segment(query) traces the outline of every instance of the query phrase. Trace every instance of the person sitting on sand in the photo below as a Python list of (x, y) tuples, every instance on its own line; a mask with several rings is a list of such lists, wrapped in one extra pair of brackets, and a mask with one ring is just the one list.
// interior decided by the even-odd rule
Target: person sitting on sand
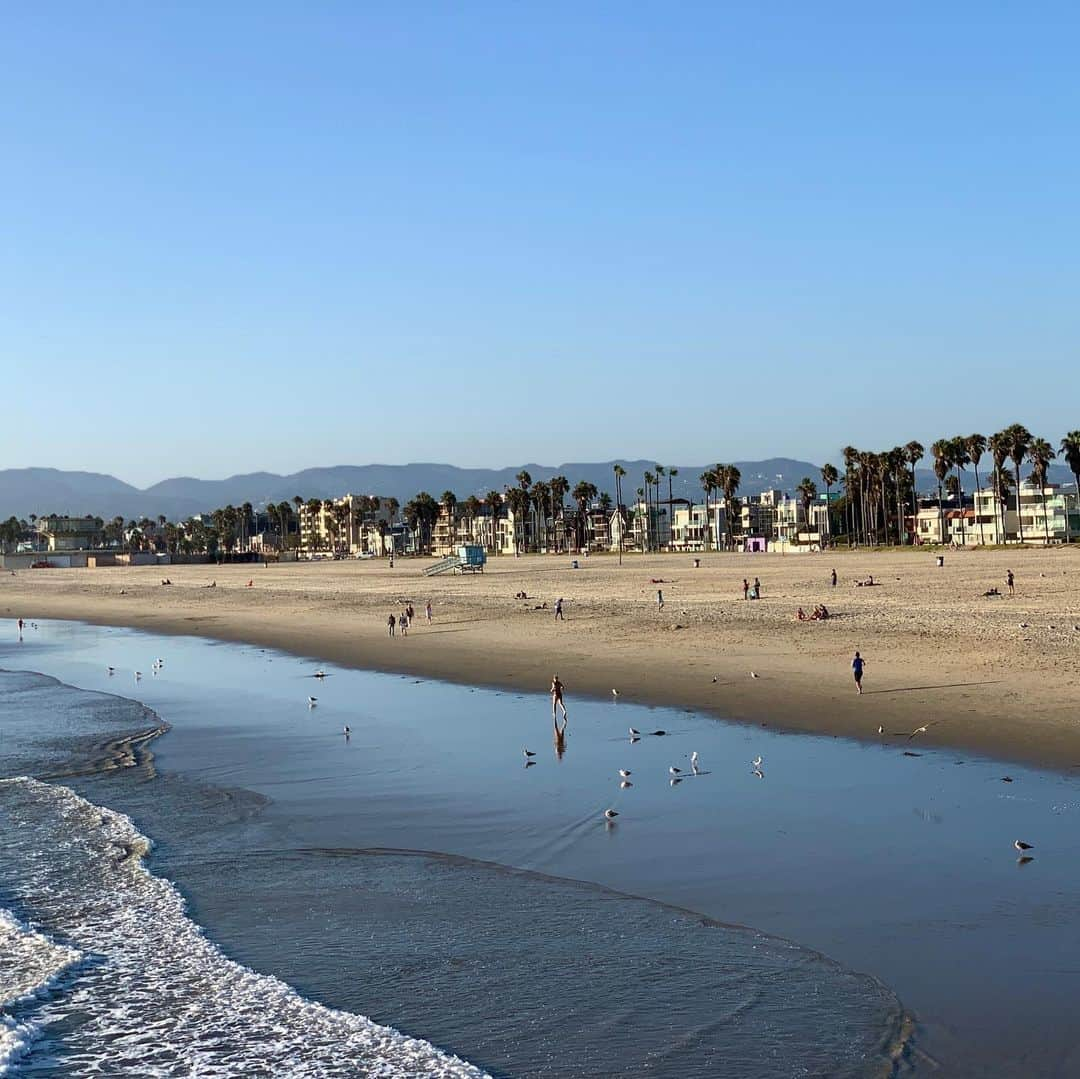
[[(803, 608), (799, 607), (796, 614), (796, 620), (801, 621), (799, 622), (808, 620), (805, 612)], [(815, 614), (816, 617), (816, 611)]]

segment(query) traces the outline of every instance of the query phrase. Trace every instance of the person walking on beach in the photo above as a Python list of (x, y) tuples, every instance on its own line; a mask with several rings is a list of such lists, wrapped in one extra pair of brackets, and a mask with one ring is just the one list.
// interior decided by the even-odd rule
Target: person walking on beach
[(749, 590), (750, 588), (748, 580), (744, 577), (743, 584), (743, 595), (744, 601), (748, 600), (749, 596)]
[(862, 681), (865, 662), (858, 651), (856, 651), (851, 665), (858, 694), (862, 695)]
[(555, 620), (565, 620), (563, 613), (563, 598), (559, 597), (556, 601), (554, 611)]
[(761, 585), (758, 577), (755, 577), (753, 584), (753, 599), (761, 599)]
[(432, 604), (429, 599), (426, 604), (425, 610), (426, 620), (429, 625), (432, 623)]
[(406, 611), (402, 611), (398, 618), (398, 624), (402, 637), (407, 636), (409, 624), (409, 619)]
[(389, 615), (387, 622), (388, 630), (388, 635), (393, 638), (395, 635), (396, 618), (392, 611)]
[(22, 640), (23, 634), (24, 624), (24, 620), (20, 617), (17, 622), (19, 639)]
[(657, 592), (657, 596), (658, 612), (663, 610), (664, 606), (664, 600), (662, 590), (658, 588)]
[(835, 588), (837, 584), (837, 573), (834, 567), (831, 572), (831, 586)]
[(568, 719), (564, 701), (564, 687), (556, 672), (553, 676), (550, 690), (552, 701), (553, 722), (556, 719), (557, 709), (561, 707), (564, 723)]
[(1015, 596), (1015, 581), (1013, 571), (1009, 569), (1006, 576), (1006, 583), (1008, 587), (1010, 596)]

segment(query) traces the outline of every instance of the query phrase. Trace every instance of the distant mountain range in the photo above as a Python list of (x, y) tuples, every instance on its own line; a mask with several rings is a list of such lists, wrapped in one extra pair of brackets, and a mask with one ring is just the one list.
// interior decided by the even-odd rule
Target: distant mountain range
[[(621, 464), (628, 472), (623, 481), (624, 500), (632, 500), (646, 470), (655, 470), (656, 461), (621, 460), (595, 463), (567, 463), (556, 466), (529, 464), (497, 469), (470, 469), (441, 464), (339, 466), (309, 469), (287, 476), (264, 472), (236, 475), (220, 481), (177, 476), (142, 490), (106, 474), (38, 468), (0, 470), (0, 517), (58, 514), (135, 518), (163, 515), (175, 520), (226, 505), (250, 502), (257, 508), (300, 495), (303, 499), (336, 497), (349, 493), (395, 497), (403, 504), (423, 489), (437, 498), (450, 489), (461, 499), (514, 485), (518, 472), (527, 471), (535, 482), (564, 474), (572, 486), (583, 479), (614, 495), (613, 464)], [(741, 494), (748, 495), (775, 488), (790, 492), (807, 475), (821, 487), (820, 466), (793, 458), (735, 462), (742, 475)], [(672, 484), (673, 495), (701, 500), (699, 476), (709, 465), (680, 465)], [(931, 491), (937, 486), (932, 471), (919, 469), (916, 475), (920, 490)], [(1073, 482), (1066, 468), (1055, 463), (1049, 476), (1052, 482)], [(661, 485), (662, 498), (667, 496), (667, 477)], [(966, 486), (974, 483), (969, 469)]]

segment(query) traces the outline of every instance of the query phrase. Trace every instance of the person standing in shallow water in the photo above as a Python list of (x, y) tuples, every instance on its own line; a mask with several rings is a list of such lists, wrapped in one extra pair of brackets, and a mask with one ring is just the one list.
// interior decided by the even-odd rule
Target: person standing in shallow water
[(862, 688), (862, 681), (865, 662), (861, 656), (859, 651), (856, 650), (851, 666), (855, 683), (857, 688), (857, 692), (861, 695), (863, 691)]
[(555, 720), (557, 713), (557, 709), (561, 708), (564, 721), (566, 720), (567, 716), (564, 700), (564, 688), (557, 673), (553, 675), (550, 691), (552, 700), (552, 706), (553, 720)]

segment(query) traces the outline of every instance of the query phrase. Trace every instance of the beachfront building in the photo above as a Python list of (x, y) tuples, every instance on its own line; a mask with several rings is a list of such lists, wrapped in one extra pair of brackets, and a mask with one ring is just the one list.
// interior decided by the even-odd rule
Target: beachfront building
[(704, 504), (685, 503), (681, 505), (675, 505), (672, 519), (671, 550), (683, 552), (699, 552), (707, 549), (717, 549), (723, 542), (722, 538), (726, 532), (726, 511), (721, 503), (710, 503), (707, 512)]
[(1018, 517), (1015, 493), (1009, 493), (1004, 507), (989, 488), (974, 491), (974, 510), (962, 533), (954, 529), (952, 541), (966, 545), (1019, 543), (1023, 533), (1023, 542), (1030, 544), (1054, 544), (1068, 542), (1080, 533), (1080, 507), (1077, 502), (1077, 495), (1056, 484), (1048, 484), (1043, 490), (1025, 478), (1020, 487), (1020, 511)]
[(644, 551), (653, 550), (669, 549), (672, 540), (670, 508), (664, 503), (659, 504), (641, 499), (630, 506), (630, 532), (627, 538), (627, 546)]
[(37, 520), (35, 526), (37, 534), (36, 549), (52, 551), (92, 550), (102, 545), (104, 525), (100, 518), (50, 515)]
[(806, 506), (800, 497), (795, 497), (785, 494), (775, 502), (775, 533), (772, 539), (772, 549), (784, 552), (791, 552), (819, 550), (829, 543), (831, 537), (829, 507), (823, 495)]
[[(309, 553), (330, 553), (355, 555), (364, 554), (379, 555), (389, 553), (391, 546), (389, 534), (392, 523), (388, 501), (376, 496), (360, 496), (349, 494), (332, 500), (313, 499), (301, 504), (298, 511), (301, 552)], [(402, 542), (404, 533), (398, 533), (398, 542)]]

